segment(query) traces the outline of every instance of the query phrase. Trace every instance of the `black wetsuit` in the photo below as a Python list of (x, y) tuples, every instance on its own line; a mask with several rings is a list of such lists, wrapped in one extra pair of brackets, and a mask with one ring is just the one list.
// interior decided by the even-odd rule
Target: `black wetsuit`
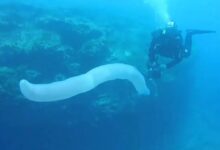
[[(153, 32), (152, 35), (152, 40), (150, 45), (149, 54), (149, 67), (151, 67), (151, 65), (156, 65), (160, 56), (166, 57), (171, 59), (171, 61), (166, 64), (166, 68), (170, 68), (180, 62), (185, 55), (185, 47), (183, 44), (183, 39), (180, 31), (175, 28), (167, 28), (165, 29), (161, 29)], [(188, 48), (187, 52), (191, 51), (191, 44), (187, 46)], [(187, 41), (186, 45), (188, 43)]]
[(182, 36), (181, 31), (176, 28), (164, 28), (166, 29), (161, 29), (157, 30), (152, 33), (152, 39), (149, 50), (149, 56), (148, 69), (151, 73), (152, 78), (160, 78), (161, 74), (160, 65), (161, 65), (158, 61), (158, 60), (161, 56), (164, 57), (168, 58), (171, 60), (169, 62), (164, 64), (166, 66), (166, 70), (174, 66), (182, 61), (184, 57), (189, 57), (191, 54), (192, 40), (192, 36), (195, 34), (211, 33), (215, 33), (215, 31), (197, 30), (189, 30), (186, 32), (186, 36), (184, 42)]

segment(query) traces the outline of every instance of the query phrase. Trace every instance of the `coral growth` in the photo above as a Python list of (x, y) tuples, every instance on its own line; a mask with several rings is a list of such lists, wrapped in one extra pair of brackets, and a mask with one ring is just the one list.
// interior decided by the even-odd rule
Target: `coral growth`
[[(48, 82), (56, 80), (61, 80), (67, 77), (80, 74), (96, 66), (108, 63), (123, 62), (140, 66), (143, 64), (141, 61), (145, 59), (143, 56), (145, 39), (140, 39), (139, 36), (141, 37), (145, 32), (145, 27), (134, 23), (127, 24), (127, 20), (119, 18), (112, 20), (106, 19), (102, 21), (95, 19), (93, 15), (89, 15), (84, 13), (77, 13), (73, 10), (58, 11), (54, 10), (41, 9), (26, 5), (5, 5), (0, 7), (2, 10), (0, 14), (0, 78), (0, 94), (13, 99), (19, 95), (16, 87), (19, 80), (24, 77), (33, 81), (41, 81)], [(118, 105), (118, 104), (112, 101), (112, 105), (110, 98), (100, 96), (94, 106), (97, 107), (103, 107), (107, 112), (118, 111), (122, 109), (123, 104)], [(111, 99), (118, 99), (117, 96)]]

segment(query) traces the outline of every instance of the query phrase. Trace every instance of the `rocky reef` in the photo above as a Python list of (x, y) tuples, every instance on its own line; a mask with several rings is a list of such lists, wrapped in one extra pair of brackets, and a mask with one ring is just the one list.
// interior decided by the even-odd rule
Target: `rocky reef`
[[(50, 82), (56, 80), (61, 80), (71, 76), (83, 73), (96, 66), (108, 63), (121, 62), (132, 64), (138, 67), (144, 72), (145, 58), (145, 52), (149, 30), (145, 30), (144, 24), (132, 23), (128, 20), (119, 18), (110, 20), (106, 19), (102, 21), (95, 19), (93, 15), (90, 16), (84, 13), (75, 12), (75, 10), (58, 11), (49, 9), (37, 8), (33, 6), (18, 4), (12, 5), (4, 5), (0, 6), (2, 9), (0, 15), (0, 96), (10, 99), (15, 99), (21, 95), (18, 89), (18, 81), (22, 78), (26, 78), (32, 81), (43, 82)], [(98, 96), (97, 101), (92, 104), (92, 107), (100, 107), (105, 108), (105, 112), (120, 111), (123, 107), (123, 101), (117, 101), (119, 95), (114, 95), (112, 99), (116, 99), (116, 101), (110, 104), (111, 99), (106, 96)]]

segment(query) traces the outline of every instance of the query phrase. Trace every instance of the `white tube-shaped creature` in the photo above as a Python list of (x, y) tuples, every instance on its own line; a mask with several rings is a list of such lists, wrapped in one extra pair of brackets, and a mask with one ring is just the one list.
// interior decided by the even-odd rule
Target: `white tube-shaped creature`
[(24, 79), (20, 81), (20, 89), (23, 95), (28, 99), (33, 101), (42, 102), (48, 102), (62, 100), (72, 97), (77, 95), (91, 90), (104, 82), (113, 80), (118, 79), (125, 79), (131, 82), (134, 86), (138, 93), (142, 95), (148, 95), (151, 93), (150, 92), (146, 85), (145, 80), (143, 76), (135, 67), (125, 64), (116, 63), (114, 64), (109, 64), (100, 66), (93, 69), (84, 74), (72, 77), (65, 80), (46, 84), (33, 84)]

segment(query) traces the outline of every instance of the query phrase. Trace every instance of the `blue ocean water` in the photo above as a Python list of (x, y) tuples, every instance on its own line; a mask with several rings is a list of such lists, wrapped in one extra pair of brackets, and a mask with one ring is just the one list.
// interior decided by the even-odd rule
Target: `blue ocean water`
[[(219, 103), (220, 75), (219, 67), (220, 63), (219, 40), (220, 42), (219, 29), (220, 23), (219, 19), (218, 0), (207, 1), (203, 0), (188, 1), (178, 0), (127, 0), (114, 1), (97, 0), (71, 1), (67, 0), (45, 1), (27, 1), (17, 0), (11, 1), (5, 0), (0, 2), (0, 110), (0, 149), (5, 150), (104, 150), (216, 150), (220, 148), (219, 134), (220, 134)], [(35, 83), (45, 83), (63, 79), (83, 73), (95, 67), (103, 64), (120, 62), (130, 64), (138, 68), (142, 73), (146, 74), (147, 50), (151, 39), (150, 34), (154, 30), (165, 26), (168, 18), (175, 20), (181, 30), (192, 29), (201, 29), (216, 30), (217, 34), (203, 35), (193, 37), (193, 53), (191, 57), (176, 66), (168, 74), (167, 80), (157, 82), (157, 96), (138, 96), (135, 90), (129, 82), (119, 80), (108, 82), (88, 92), (63, 101), (47, 103), (38, 103), (29, 101), (22, 96), (19, 90), (19, 80), (25, 78)]]

